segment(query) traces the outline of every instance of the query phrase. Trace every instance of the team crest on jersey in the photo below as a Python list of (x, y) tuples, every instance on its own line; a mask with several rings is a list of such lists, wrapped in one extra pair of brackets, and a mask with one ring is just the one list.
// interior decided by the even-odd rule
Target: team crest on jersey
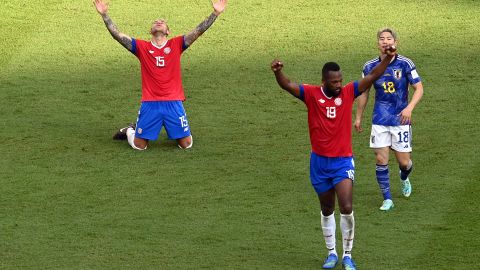
[(402, 70), (400, 69), (395, 69), (393, 70), (394, 74), (394, 78), (398, 80), (400, 80), (402, 77)]
[(138, 128), (137, 130), (138, 134), (142, 134), (143, 131), (142, 128)]
[(335, 105), (340, 106), (342, 103), (342, 99), (338, 97), (334, 100)]
[(171, 52), (171, 48), (170, 47), (166, 47), (164, 50), (165, 55), (166, 54), (169, 54)]

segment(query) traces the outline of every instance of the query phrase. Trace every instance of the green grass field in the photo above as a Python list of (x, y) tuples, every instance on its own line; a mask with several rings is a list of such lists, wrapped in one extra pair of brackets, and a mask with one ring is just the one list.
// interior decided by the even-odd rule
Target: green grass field
[[(285, 63), (285, 72), (292, 80), (319, 84), (321, 66), (328, 61), (336, 61), (343, 67), (345, 83), (359, 78), (364, 62), (376, 56), (376, 30), (384, 26), (394, 27), (400, 34), (399, 52), (415, 61), (424, 83), (425, 96), (414, 112), (414, 171), (411, 177), (414, 190), (409, 200), (401, 198), (395, 164), (391, 166), (392, 186), (396, 208), (387, 214), (379, 212), (381, 197), (374, 176), (374, 157), (368, 146), (371, 102), (364, 120), (365, 133), (353, 135), (356, 158), (356, 181), (354, 197), (356, 229), (353, 255), (360, 269), (477, 269), (480, 252), (478, 205), (480, 163), (479, 150), (480, 54), (479, 16), (480, 2), (476, 0), (439, 1), (301, 0), (230, 1), (227, 11), (183, 56), (183, 82), (188, 99), (185, 104), (195, 142), (193, 150), (181, 151), (163, 134), (146, 152), (134, 152), (126, 143), (110, 140), (116, 129), (135, 119), (140, 99), (140, 74), (138, 60), (111, 38), (90, 1), (58, 0), (0, 2), (0, 133), (2, 157), (0, 161), (0, 269), (319, 269), (326, 253), (320, 227), (318, 199), (309, 182), (308, 162), (310, 149), (305, 106), (278, 87), (269, 68), (272, 58), (280, 57)], [(167, 18), (174, 36), (190, 31), (212, 11), (208, 0), (123, 1), (112, 0), (109, 14), (122, 31), (132, 36), (147, 39), (151, 22), (158, 17)]]

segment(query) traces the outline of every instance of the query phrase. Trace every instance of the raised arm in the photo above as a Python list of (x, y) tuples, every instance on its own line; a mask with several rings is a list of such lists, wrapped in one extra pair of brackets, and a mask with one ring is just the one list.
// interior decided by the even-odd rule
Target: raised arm
[(214, 11), (203, 21), (194, 29), (186, 35), (185, 36), (185, 46), (189, 46), (196, 40), (214, 23), (216, 19), (225, 9), (227, 5), (227, 0), (218, 0), (218, 1), (214, 3), (212, 1), (212, 4)]
[(369, 89), (375, 80), (376, 80), (383, 74), (393, 58), (396, 54), (396, 49), (395, 45), (390, 47), (386, 48), (386, 53), (385, 57), (383, 57), (382, 61), (367, 75), (361, 80), (360, 81), (358, 87), (359, 92), (363, 92)]
[(120, 32), (107, 13), (108, 11), (108, 4), (103, 1), (104, 0), (95, 0), (93, 3), (96, 8), (97, 11), (101, 16), (108, 30), (114, 39), (118, 41), (125, 48), (130, 51), (132, 50), (132, 41), (131, 37)]
[(274, 59), (271, 65), (271, 68), (275, 75), (277, 82), (281, 88), (287, 91), (297, 98), (300, 96), (300, 87), (297, 83), (293, 83), (282, 73), (283, 64), (280, 60)]

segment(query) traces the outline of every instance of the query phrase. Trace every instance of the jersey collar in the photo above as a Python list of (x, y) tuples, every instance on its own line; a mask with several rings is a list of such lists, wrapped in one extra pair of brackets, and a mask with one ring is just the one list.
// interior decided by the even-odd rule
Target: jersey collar
[(167, 40), (160, 46), (159, 46), (153, 43), (153, 41), (150, 41), (152, 45), (158, 49), (161, 49), (167, 44), (168, 40)]
[(323, 85), (322, 87), (321, 85), (321, 90), (324, 96), (328, 99), (332, 99), (333, 97), (334, 96), (330, 97), (327, 95), (326, 94), (324, 91)]

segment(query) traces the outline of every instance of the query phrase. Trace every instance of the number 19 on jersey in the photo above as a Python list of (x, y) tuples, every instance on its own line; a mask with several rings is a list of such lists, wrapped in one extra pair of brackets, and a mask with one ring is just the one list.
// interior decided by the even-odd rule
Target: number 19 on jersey
[(336, 118), (336, 107), (326, 107), (326, 114), (327, 118)]

